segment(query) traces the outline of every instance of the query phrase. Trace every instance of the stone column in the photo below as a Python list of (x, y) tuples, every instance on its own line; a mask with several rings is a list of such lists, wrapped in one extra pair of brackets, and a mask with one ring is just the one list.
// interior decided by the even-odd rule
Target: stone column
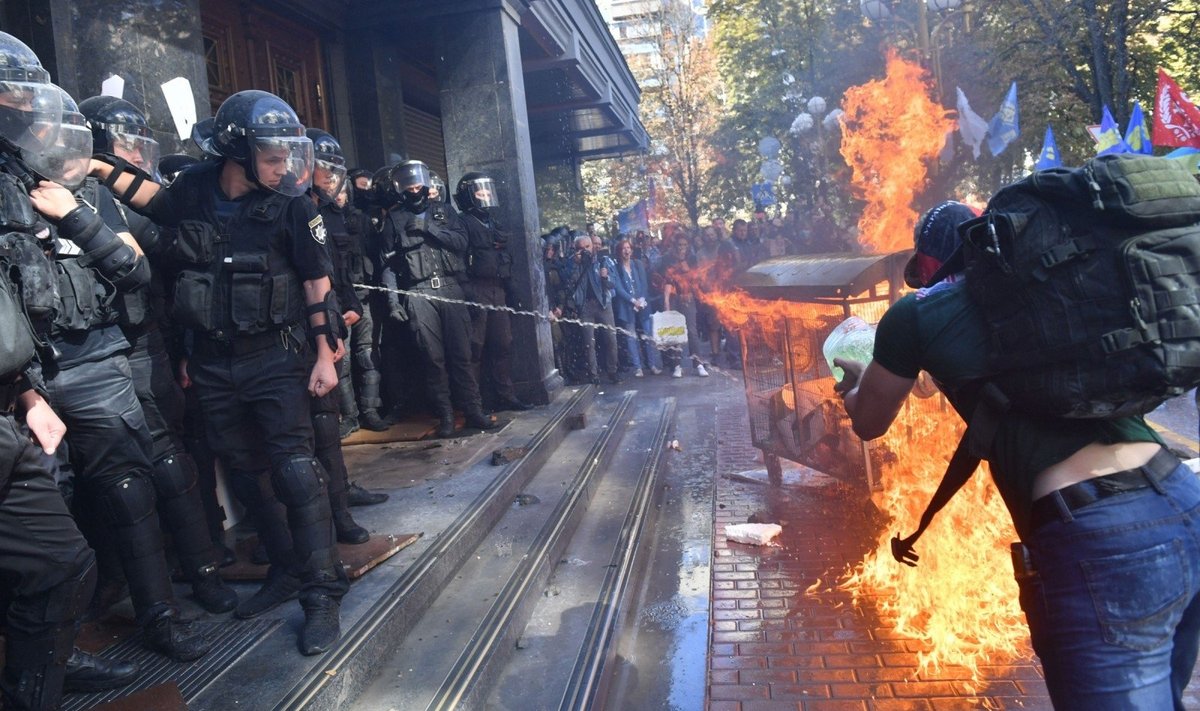
[[(470, 171), (484, 171), (496, 180), (501, 207), (500, 218), (514, 237), (514, 290), (520, 309), (547, 313), (537, 200), (519, 41), (519, 19), (516, 9), (503, 0), (484, 3), (490, 7), (439, 18), (438, 73), (443, 131), (450, 174), (446, 179), (452, 190), (460, 176)], [(525, 316), (513, 317), (513, 378), (521, 398), (543, 404), (561, 384), (561, 377), (554, 368), (550, 331), (546, 321)]]
[(403, 89), (400, 79), (400, 66), (402, 62), (394, 43), (388, 42), (384, 33), (371, 33), (346, 44), (346, 70), (349, 77), (354, 77), (346, 85), (351, 124), (344, 128), (339, 124), (339, 131), (353, 134), (353, 154), (347, 157), (352, 166), (373, 170), (400, 162), (405, 154)]
[(199, 0), (50, 0), (55, 30), (56, 82), (78, 100), (100, 94), (102, 81), (114, 73), (125, 79), (124, 98), (145, 112), (164, 154), (183, 150), (184, 142), (180, 140), (160, 86), (178, 76), (186, 77), (191, 85), (199, 118), (210, 115), (207, 74), (201, 30)]

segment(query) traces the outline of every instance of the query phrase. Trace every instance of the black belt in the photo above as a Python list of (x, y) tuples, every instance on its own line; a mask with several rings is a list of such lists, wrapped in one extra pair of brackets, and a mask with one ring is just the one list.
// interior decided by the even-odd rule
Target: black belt
[(291, 337), (290, 332), (297, 326), (292, 326), (280, 330), (244, 335), (239, 335), (228, 338), (216, 338), (209, 335), (199, 335), (196, 340), (195, 351), (198, 354), (214, 356), (235, 356), (260, 351), (273, 346), (280, 346), (287, 347)]
[(1155, 486), (1178, 468), (1180, 460), (1168, 450), (1162, 449), (1145, 464), (1137, 468), (1096, 477), (1075, 483), (1041, 497), (1033, 502), (1030, 523), (1032, 530), (1055, 520), (1063, 520), (1063, 511), (1074, 512), (1098, 501), (1116, 495)]

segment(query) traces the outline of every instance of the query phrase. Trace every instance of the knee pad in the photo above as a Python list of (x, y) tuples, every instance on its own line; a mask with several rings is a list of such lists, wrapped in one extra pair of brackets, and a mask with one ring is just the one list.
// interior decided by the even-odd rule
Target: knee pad
[(312, 423), (314, 431), (314, 444), (317, 451), (340, 445), (339, 418), (336, 413), (328, 412), (322, 412), (312, 415)]
[(138, 476), (130, 476), (116, 482), (100, 492), (101, 509), (107, 522), (118, 527), (135, 526), (156, 513), (156, 493), (154, 487), (146, 477)]
[(364, 374), (369, 371), (374, 371), (376, 368), (373, 350), (369, 348), (354, 351), (352, 355), (353, 366), (363, 372)]
[(198, 474), (194, 460), (187, 454), (178, 452), (169, 455), (155, 462), (151, 472), (156, 490), (165, 499), (172, 499), (188, 493), (194, 488), (198, 479)]
[(326, 475), (320, 464), (314, 457), (298, 456), (290, 459), (272, 471), (272, 482), (276, 496), (290, 509), (306, 506), (322, 496), (326, 489)]

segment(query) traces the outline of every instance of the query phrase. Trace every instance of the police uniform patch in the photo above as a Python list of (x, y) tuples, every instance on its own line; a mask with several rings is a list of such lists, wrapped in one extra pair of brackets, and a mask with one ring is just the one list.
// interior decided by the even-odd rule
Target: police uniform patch
[(322, 245), (326, 244), (327, 233), (322, 216), (318, 215), (312, 220), (308, 222), (311, 234), (315, 241)]

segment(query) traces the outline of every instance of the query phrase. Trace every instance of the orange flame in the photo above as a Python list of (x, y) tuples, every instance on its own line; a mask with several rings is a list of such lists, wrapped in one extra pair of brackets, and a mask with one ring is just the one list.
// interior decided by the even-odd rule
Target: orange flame
[[(1014, 536), (1006, 509), (988, 478), (979, 472), (938, 516), (916, 546), (922, 558), (914, 571), (891, 558), (890, 537), (910, 535), (937, 485), (964, 426), (940, 395), (926, 398), (911, 397), (887, 435), (872, 445), (872, 460), (882, 473), (883, 490), (872, 497), (891, 521), (874, 551), (847, 572), (837, 586), (852, 593), (857, 605), (869, 601), (901, 633), (917, 639), (926, 650), (918, 654), (920, 670), (951, 665), (969, 668), (977, 681), (981, 662), (1003, 663), (1023, 653), (1027, 636), (1006, 545)], [(953, 123), (945, 111), (930, 100), (927, 77), (919, 66), (904, 60), (890, 52), (886, 78), (847, 90), (844, 99), (842, 154), (853, 170), (853, 184), (867, 203), (859, 227), (859, 243), (867, 253), (887, 253), (909, 248), (917, 215), (912, 203), (924, 187), (927, 163), (936, 158)], [(747, 340), (747, 358), (754, 347), (767, 352), (766, 360), (787, 361), (789, 377), (812, 371), (820, 350), (819, 336), (846, 317), (840, 305), (758, 300), (730, 286), (731, 276), (718, 262), (671, 278), (717, 309), (721, 321), (729, 330), (740, 330)], [(851, 311), (870, 322), (877, 322), (887, 302), (856, 304)], [(779, 391), (781, 403), (794, 412), (802, 404), (785, 387)], [(818, 383), (824, 398), (832, 396), (830, 377)], [(748, 398), (752, 362), (746, 361)], [(820, 583), (808, 591), (817, 595)]]
[(841, 153), (852, 170), (852, 182), (866, 203), (859, 225), (858, 241), (867, 253), (889, 253), (912, 247), (912, 231), (918, 217), (911, 203), (924, 186), (927, 163), (943, 149), (946, 134), (955, 126), (947, 111), (929, 99), (929, 80), (924, 68), (900, 58), (894, 49), (888, 54), (886, 78), (847, 89), (843, 99)]

